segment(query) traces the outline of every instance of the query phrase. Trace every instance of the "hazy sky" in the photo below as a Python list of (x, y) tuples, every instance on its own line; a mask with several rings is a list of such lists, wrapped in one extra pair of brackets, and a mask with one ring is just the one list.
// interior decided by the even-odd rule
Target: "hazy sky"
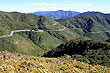
[(94, 11), (99, 11), (105, 13), (110, 13), (110, 0), (1, 0), (0, 3), (0, 10), (2, 11), (6, 11), (10, 12), (13, 11), (24, 12), (28, 13), (27, 12), (44, 11), (49, 11), (64, 10), (70, 10), (79, 12)]

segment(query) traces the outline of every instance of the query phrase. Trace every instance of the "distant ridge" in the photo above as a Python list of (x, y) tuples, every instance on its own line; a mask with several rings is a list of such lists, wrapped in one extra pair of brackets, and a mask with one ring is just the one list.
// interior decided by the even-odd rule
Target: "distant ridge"
[(59, 10), (57, 11), (39, 11), (31, 13), (32, 14), (41, 15), (45, 15), (43, 16), (49, 17), (49, 18), (54, 20), (67, 18), (75, 16), (79, 14), (80, 14), (80, 12), (70, 11)]
[(110, 17), (110, 14), (106, 14), (101, 12), (95, 11), (90, 11), (82, 13), (81, 13), (77, 16), (81, 16), (92, 15), (99, 15), (105, 17)]

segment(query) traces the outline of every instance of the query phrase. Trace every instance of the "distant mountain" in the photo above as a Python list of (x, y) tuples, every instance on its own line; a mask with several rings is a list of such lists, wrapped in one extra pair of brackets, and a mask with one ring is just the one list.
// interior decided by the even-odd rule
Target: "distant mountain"
[(65, 55), (65, 54), (69, 55), (74, 59), (84, 62), (91, 64), (98, 64), (108, 66), (110, 67), (110, 43), (98, 41), (92, 40), (86, 37), (80, 37), (82, 38), (77, 38), (79, 39), (69, 41), (63, 44), (62, 44), (55, 49), (48, 52), (43, 56), (48, 57), (60, 57)]
[(88, 11), (88, 12), (81, 13), (77, 16), (81, 16), (94, 15), (99, 15), (105, 17), (110, 17), (110, 14), (106, 14), (99, 12), (92, 11)]
[(66, 11), (60, 10), (56, 11), (38, 11), (30, 14), (43, 15), (49, 18), (54, 20), (58, 19), (62, 19), (72, 17), (77, 15), (81, 13), (79, 12), (71, 11)]

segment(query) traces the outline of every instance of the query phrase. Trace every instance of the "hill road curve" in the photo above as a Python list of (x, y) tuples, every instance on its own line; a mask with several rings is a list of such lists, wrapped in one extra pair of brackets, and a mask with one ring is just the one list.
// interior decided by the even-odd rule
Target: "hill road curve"
[[(30, 31), (34, 32), (38, 32), (51, 31), (64, 31), (66, 29), (70, 29), (66, 27), (62, 28), (64, 29), (51, 30), (37, 30), (39, 31), (31, 30), (19, 30), (11, 31), (11, 32), (8, 36), (7, 34), (5, 35), (0, 36), (0, 38), (11, 37), (14, 33), (19, 32), (32, 32)], [(89, 32), (87, 33), (96, 34), (106, 32), (110, 32), (110, 30), (106, 31), (101, 31), (93, 32)], [(73, 28), (71, 29), (76, 29), (82, 31), (84, 31), (78, 28)], [(52, 25), (57, 25), (58, 22), (57, 22)]]
[[(51, 30), (37, 30), (39, 31), (31, 30), (19, 30), (11, 31), (11, 32), (8, 36), (7, 34), (5, 35), (0, 36), (0, 38), (11, 37), (14, 33), (19, 32), (32, 32), (30, 31), (34, 32), (38, 32), (51, 31), (61, 31), (65, 30), (65, 26), (63, 29)], [(57, 25), (58, 22), (57, 22), (52, 25)]]

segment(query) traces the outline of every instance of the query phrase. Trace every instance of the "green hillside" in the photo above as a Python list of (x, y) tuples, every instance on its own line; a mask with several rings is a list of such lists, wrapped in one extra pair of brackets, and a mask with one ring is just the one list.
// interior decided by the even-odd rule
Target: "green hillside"
[[(79, 72), (88, 73), (94, 72), (98, 73), (103, 71), (104, 72), (108, 72), (110, 71), (108, 67), (110, 67), (110, 44), (109, 40), (110, 36), (110, 30), (109, 32), (110, 26), (110, 19), (108, 16), (98, 15), (91, 15), (77, 16), (70, 18), (66, 19), (62, 19), (55, 21), (48, 18), (44, 16), (38, 16), (34, 14), (27, 14), (16, 12), (4, 12), (0, 11), (0, 62), (0, 72), (21, 72), (25, 73), (26, 72), (30, 72), (34, 73), (37, 72), (62, 72), (60, 73), (69, 72), (74, 72), (81, 73)], [(43, 58), (45, 57), (58, 57), (56, 58)], [(38, 57), (39, 56), (45, 56), (43, 57)], [(108, 42), (103, 42), (106, 40)], [(33, 57), (36, 56), (38, 56), (37, 57)], [(83, 37), (86, 36), (88, 37)], [(12, 52), (14, 53), (9, 53)], [(22, 54), (17, 54), (20, 53)], [(30, 56), (25, 56), (28, 55)], [(93, 65), (88, 65), (91, 64)]]
[[(94, 14), (94, 16), (92, 12), (92, 15), (87, 15), (79, 16), (71, 17), (73, 18), (63, 19), (57, 20), (58, 22), (68, 28), (71, 32), (75, 32), (80, 35), (82, 36), (86, 36), (93, 39), (98, 40), (103, 40), (103, 41), (108, 39), (110, 36), (110, 17), (107, 17), (107, 14), (105, 18), (104, 14), (102, 15), (98, 14)], [(90, 12), (89, 14), (91, 14)]]
[[(42, 54), (52, 49), (57, 47), (60, 44), (67, 41), (75, 38), (79, 36), (79, 35), (73, 33), (67, 29), (64, 30), (64, 26), (63, 26), (57, 22), (48, 18), (44, 16), (38, 16), (34, 14), (27, 14), (16, 12), (4, 12), (0, 11), (0, 49), (3, 50), (7, 50), (11, 52), (17, 52), (29, 55), (40, 55), (38, 56), (44, 55)], [(7, 35), (11, 34), (12, 31), (16, 31), (14, 30), (30, 30), (32, 31), (15, 32), (12, 36), (8, 37), (2, 37), (3, 35), (7, 36)], [(42, 30), (44, 31), (38, 32), (33, 32), (32, 30), (37, 31)]]
[[(50, 51), (50, 50), (55, 48), (60, 44), (76, 38), (77, 38), (81, 36), (86, 36), (93, 39), (100, 40), (104, 41), (105, 40), (109, 39), (110, 32), (105, 32), (108, 31), (110, 28), (110, 19), (109, 17), (105, 17), (100, 15), (93, 15), (77, 16), (70, 18), (66, 19), (62, 19), (55, 21), (48, 18), (44, 16), (38, 16), (34, 14), (27, 14), (16, 12), (2, 12), (1, 10), (0, 15), (0, 49), (3, 50), (7, 50), (11, 52), (13, 52), (13, 51), (29, 55), (37, 55), (41, 56), (42, 55), (46, 52)], [(31, 30), (29, 31), (14, 32), (14, 35), (12, 32), (12, 31), (16, 31), (14, 30)], [(6, 36), (10, 34), (13, 34), (12, 36), (8, 37), (3, 37), (1, 36)], [(38, 32), (33, 32), (35, 31), (40, 31)], [(98, 32), (100, 33), (95, 33)], [(9, 47), (8, 49), (6, 48)]]

